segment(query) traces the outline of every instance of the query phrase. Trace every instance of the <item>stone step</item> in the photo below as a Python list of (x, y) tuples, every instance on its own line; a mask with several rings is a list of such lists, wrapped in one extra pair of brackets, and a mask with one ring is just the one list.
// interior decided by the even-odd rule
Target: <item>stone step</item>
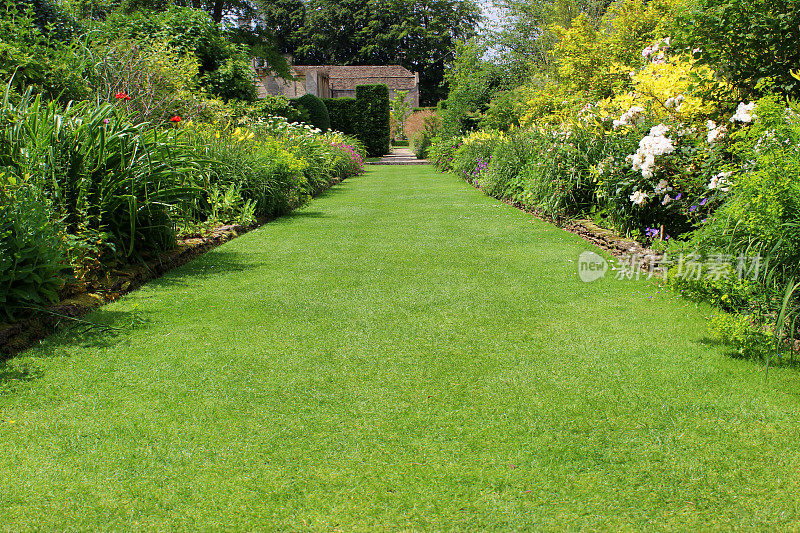
[(428, 160), (421, 160), (416, 158), (416, 157), (410, 149), (405, 147), (394, 147), (391, 153), (384, 156), (378, 161), (370, 162), (366, 164), (375, 165), (417, 165), (428, 164)]
[(428, 160), (419, 160), (415, 159), (413, 160), (399, 160), (383, 161), (385, 160), (370, 162), (365, 163), (368, 165), (420, 165), (429, 164)]

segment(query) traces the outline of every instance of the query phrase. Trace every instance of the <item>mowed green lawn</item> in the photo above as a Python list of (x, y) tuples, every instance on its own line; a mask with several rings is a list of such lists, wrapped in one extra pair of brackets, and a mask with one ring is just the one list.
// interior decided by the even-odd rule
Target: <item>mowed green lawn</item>
[(798, 530), (800, 526), (800, 375), (793, 370), (776, 369), (765, 386), (761, 366), (729, 357), (708, 336), (709, 309), (678, 299), (651, 282), (604, 280), (585, 285), (577, 276), (577, 256), (589, 247), (584, 241), (481, 194), (456, 178), (424, 167), (373, 167), (365, 175), (338, 185), (307, 207), (226, 244), (91, 316), (122, 329), (114, 334), (58, 335), (12, 364), (33, 369), (28, 380), (6, 379), (0, 399), (0, 530), (113, 531), (406, 531), (567, 530)]

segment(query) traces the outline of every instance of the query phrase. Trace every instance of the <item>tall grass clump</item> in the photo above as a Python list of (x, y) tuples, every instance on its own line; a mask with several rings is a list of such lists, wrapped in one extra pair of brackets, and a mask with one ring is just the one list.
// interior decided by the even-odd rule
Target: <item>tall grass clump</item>
[(17, 103), (10, 103), (7, 91), (0, 110), (2, 145), (0, 149), (0, 168), (16, 178), (24, 178), (41, 190), (44, 198), (51, 202), (58, 218), (62, 220), (66, 231), (74, 235), (90, 234), (107, 240), (127, 258), (139, 252), (162, 250), (174, 245), (174, 235), (169, 221), (170, 213), (188, 198), (194, 197), (199, 193), (197, 183), (202, 168), (178, 130), (149, 128), (146, 123), (132, 124), (126, 115), (113, 105), (81, 102), (63, 108), (56, 102), (45, 103), (28, 90)]

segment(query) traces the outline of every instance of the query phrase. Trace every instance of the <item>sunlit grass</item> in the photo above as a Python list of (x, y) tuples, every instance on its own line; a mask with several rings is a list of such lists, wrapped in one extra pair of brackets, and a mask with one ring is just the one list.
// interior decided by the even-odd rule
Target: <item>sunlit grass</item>
[(706, 336), (709, 311), (661, 292), (651, 281), (581, 283), (576, 273), (577, 256), (588, 247), (582, 240), (489, 198), (456, 179), (422, 167), (377, 167), (336, 187), (306, 208), (230, 242), (95, 314), (93, 318), (123, 328), (117, 336), (54, 337), (12, 364), (29, 372), (7, 372), (0, 403), (0, 527), (5, 530), (417, 530), (598, 529), (602, 530), (793, 529), (800, 527), (800, 379), (795, 371), (776, 369), (765, 388), (760, 366), (730, 358)]

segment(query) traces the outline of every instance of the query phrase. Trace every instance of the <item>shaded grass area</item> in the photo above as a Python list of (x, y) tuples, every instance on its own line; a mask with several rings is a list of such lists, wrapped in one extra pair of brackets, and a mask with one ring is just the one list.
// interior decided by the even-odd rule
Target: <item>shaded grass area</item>
[(706, 320), (711, 310), (675, 298), (651, 282), (605, 280), (584, 285), (575, 273), (578, 254), (590, 247), (578, 238), (486, 197), (454, 178), (419, 167), (378, 167), (337, 186), (306, 208), (227, 243), (91, 316), (119, 328), (110, 334), (58, 335), (9, 364), (0, 391), (0, 530), (311, 530), (708, 529), (791, 529), (800, 527), (800, 380), (796, 371), (777, 369), (766, 386), (758, 365), (729, 358), (708, 338)]

